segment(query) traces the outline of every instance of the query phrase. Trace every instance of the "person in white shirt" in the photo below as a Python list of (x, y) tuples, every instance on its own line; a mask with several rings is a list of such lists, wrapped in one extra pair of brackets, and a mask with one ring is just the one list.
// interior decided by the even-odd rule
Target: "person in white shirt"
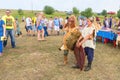
[(79, 22), (79, 27), (82, 27), (83, 23), (83, 21), (80, 17)]
[(60, 29), (64, 28), (63, 27), (63, 18), (61, 17), (59, 17), (60, 25)]
[(29, 16), (26, 18), (26, 22), (27, 34), (29, 36), (31, 36), (32, 28), (32, 20)]
[(47, 28), (48, 24), (48, 19), (44, 16), (43, 15), (44, 24), (43, 29), (44, 27), (44, 35), (45, 37), (48, 36)]
[(67, 24), (69, 17), (67, 16), (65, 20), (65, 23), (63, 24)]
[(92, 68), (91, 67), (93, 61), (94, 55), (94, 50), (96, 45), (95, 44), (95, 28), (92, 23), (94, 21), (91, 19), (87, 19), (87, 24), (88, 24), (82, 31), (82, 35), (84, 39), (80, 42), (79, 43), (79, 38), (76, 44), (77, 46), (78, 47), (83, 46), (84, 49), (87, 56), (88, 64), (85, 68), (84, 71), (88, 71)]
[(51, 35), (52, 34), (53, 26), (53, 21), (51, 16), (48, 22), (48, 30), (47, 28), (48, 32), (48, 35)]

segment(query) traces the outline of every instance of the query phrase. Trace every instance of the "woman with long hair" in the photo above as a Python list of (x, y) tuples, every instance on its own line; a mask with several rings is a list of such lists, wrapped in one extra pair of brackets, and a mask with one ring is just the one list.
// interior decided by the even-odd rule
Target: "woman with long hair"
[(87, 18), (87, 24), (88, 24), (82, 31), (83, 40), (79, 41), (80, 38), (81, 40), (81, 37), (79, 38), (76, 44), (76, 45), (78, 48), (82, 46), (84, 47), (84, 51), (85, 51), (87, 57), (88, 63), (84, 70), (84, 71), (88, 71), (92, 68), (91, 67), (93, 61), (94, 55), (94, 50), (96, 45), (95, 44), (95, 40), (94, 42), (95, 38), (95, 27), (93, 25), (93, 19), (89, 18), (88, 20)]
[[(44, 28), (43, 30), (44, 23), (43, 16), (44, 18), (44, 14), (45, 13), (42, 12), (38, 13), (37, 20), (37, 39), (40, 40), (45, 40), (44, 37)], [(41, 35), (42, 35), (42, 36), (41, 37)]]

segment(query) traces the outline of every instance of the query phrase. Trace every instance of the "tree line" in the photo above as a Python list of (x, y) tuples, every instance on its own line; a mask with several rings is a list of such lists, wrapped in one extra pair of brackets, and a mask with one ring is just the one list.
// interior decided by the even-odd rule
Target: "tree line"
[[(75, 14), (76, 16), (80, 16), (79, 15), (87, 17), (87, 18), (93, 16), (95, 14), (92, 9), (93, 8), (88, 8), (83, 11), (80, 12), (79, 9), (78, 9), (75, 7), (73, 7), (72, 12), (69, 14)], [(55, 10), (53, 7), (46, 5), (48, 6), (45, 6), (43, 10), (45, 14), (51, 15), (52, 14), (56, 11)], [(107, 10), (104, 9), (104, 11), (103, 9), (101, 13), (97, 13), (100, 15), (107, 16)], [(24, 11), (22, 9), (18, 9), (18, 14), (20, 15), (24, 15)], [(120, 8), (117, 12), (117, 17), (120, 18)]]

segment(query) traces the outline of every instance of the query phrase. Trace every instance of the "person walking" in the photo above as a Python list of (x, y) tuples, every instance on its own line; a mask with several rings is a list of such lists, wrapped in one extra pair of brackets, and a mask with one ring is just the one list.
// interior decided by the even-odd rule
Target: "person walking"
[(18, 18), (15, 19), (16, 25), (16, 33), (18, 37), (21, 36), (22, 36), (22, 31), (21, 33), (20, 28)]
[(55, 35), (59, 35), (59, 29), (60, 31), (59, 25), (60, 27), (60, 22), (58, 18), (59, 17), (55, 17), (53, 21), (54, 27)]
[(27, 31), (27, 35), (30, 36), (32, 35), (32, 20), (30, 16), (29, 15), (26, 19), (26, 25)]
[(15, 48), (16, 46), (15, 41), (15, 37), (16, 25), (14, 17), (11, 15), (11, 11), (10, 10), (6, 10), (6, 16), (5, 14), (2, 18), (5, 23), (6, 29), (6, 34), (7, 40), (5, 40), (3, 44), (4, 46), (5, 47), (6, 47), (8, 38), (10, 35), (12, 48)]
[[(44, 14), (45, 13), (42, 12), (38, 13), (37, 20), (37, 37), (38, 41), (45, 40), (44, 35), (44, 30), (43, 25), (44, 27), (44, 22), (43, 18)], [(41, 37), (41, 35), (42, 35), (42, 36)]]

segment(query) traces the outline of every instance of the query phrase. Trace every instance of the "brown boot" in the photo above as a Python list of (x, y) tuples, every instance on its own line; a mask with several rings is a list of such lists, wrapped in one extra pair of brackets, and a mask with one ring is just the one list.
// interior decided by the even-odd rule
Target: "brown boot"
[(66, 55), (65, 57), (64, 55), (64, 62), (65, 66), (68, 62), (67, 60), (68, 60)]

